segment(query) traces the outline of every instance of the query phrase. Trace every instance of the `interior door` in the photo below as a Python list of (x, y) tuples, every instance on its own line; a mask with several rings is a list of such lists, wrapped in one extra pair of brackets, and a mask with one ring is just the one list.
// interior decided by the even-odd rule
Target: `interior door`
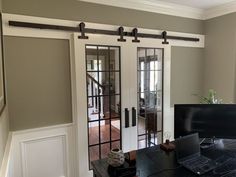
[[(74, 112), (77, 142), (77, 172), (79, 177), (92, 176), (91, 165), (92, 161), (107, 157), (107, 155), (112, 148), (121, 148), (125, 152), (151, 146), (162, 142), (163, 136), (163, 118), (164, 114), (162, 114), (164, 104), (169, 104), (168, 100), (163, 102), (163, 96), (165, 92), (169, 92), (169, 87), (164, 88), (163, 82), (163, 71), (159, 68), (163, 69), (163, 63), (164, 55), (169, 56), (170, 49), (162, 44), (161, 40), (151, 39), (143, 39), (139, 42), (133, 41), (133, 38), (127, 37), (125, 42), (119, 42), (117, 36), (95, 35), (89, 35), (89, 39), (82, 39), (78, 38), (79, 34), (75, 33), (72, 37), (71, 44), (71, 52), (73, 60), (71, 64), (72, 68), (73, 78), (72, 90), (76, 97), (73, 99)], [(154, 133), (147, 128), (147, 120), (150, 115), (154, 118), (150, 123), (160, 127), (161, 124), (160, 133), (158, 133), (156, 128)], [(149, 75), (149, 82), (145, 81), (142, 88), (145, 90), (140, 92), (141, 74), (144, 71), (145, 78)], [(145, 132), (141, 135), (138, 129), (140, 122), (140, 117), (144, 118)], [(146, 101), (144, 111), (146, 116), (141, 115), (141, 103), (143, 98)], [(145, 146), (140, 146), (140, 137), (145, 136)], [(156, 121), (159, 108), (162, 123)], [(154, 112), (148, 114), (149, 108), (155, 108)], [(161, 84), (157, 85), (155, 78), (159, 78)], [(142, 59), (146, 68), (141, 69)], [(150, 90), (147, 86), (155, 88)], [(141, 56), (144, 50), (145, 55)], [(157, 106), (158, 98), (160, 103)], [(165, 98), (169, 99), (168, 94)], [(151, 63), (155, 63), (151, 67)], [(157, 139), (158, 135), (161, 138)], [(150, 82), (151, 77), (153, 81)], [(158, 87), (160, 92), (158, 94)]]
[(131, 58), (136, 58), (136, 52), (130, 52), (131, 39), (129, 39), (125, 42), (118, 42), (117, 37), (111, 36), (93, 35), (89, 35), (89, 39), (78, 39), (79, 34), (73, 34), (71, 42), (73, 59), (72, 66), (72, 72), (74, 72), (74, 92), (76, 95), (74, 102), (76, 118), (74, 121), (77, 128), (76, 132), (78, 153), (77, 159), (78, 172), (79, 176), (92, 176), (91, 167), (91, 162), (98, 159), (105, 158), (112, 148), (120, 148), (125, 152), (135, 149), (132, 146), (137, 143), (137, 137), (134, 139), (130, 136), (137, 133), (136, 125), (132, 125), (132, 117), (137, 115), (133, 115), (130, 97), (130, 81), (131, 73), (130, 66)]
[(162, 40), (144, 38), (140, 38), (140, 42), (130, 44), (130, 52), (135, 53), (135, 56), (132, 57), (130, 63), (130, 78), (129, 82), (130, 86), (130, 93), (129, 97), (132, 111), (135, 110), (136, 114), (136, 126), (130, 128), (132, 129), (131, 139), (135, 139), (136, 143), (130, 145), (130, 149), (134, 150), (139, 149), (145, 148), (157, 145), (164, 141), (164, 132), (170, 132), (172, 127), (171, 123), (170, 96), (170, 46), (162, 44)]
[(138, 149), (140, 149), (157, 145), (163, 142), (163, 82), (163, 50), (162, 48), (142, 47), (138, 47), (137, 50), (138, 55), (137, 58), (138, 90), (137, 89), (138, 109), (138, 113), (137, 117), (138, 125)]

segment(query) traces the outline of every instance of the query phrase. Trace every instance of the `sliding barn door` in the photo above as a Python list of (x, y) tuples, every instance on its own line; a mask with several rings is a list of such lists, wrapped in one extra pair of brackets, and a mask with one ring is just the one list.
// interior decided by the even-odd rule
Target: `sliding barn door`
[(132, 109), (130, 97), (131, 92), (130, 87), (130, 65), (131, 58), (136, 58), (136, 54), (130, 51), (128, 42), (122, 43), (117, 41), (117, 37), (94, 35), (90, 35), (88, 40), (78, 38), (78, 34), (74, 34), (72, 39), (74, 59), (74, 66), (75, 75), (74, 80), (77, 97), (75, 100), (76, 102), (77, 118), (75, 121), (77, 125), (78, 155), (78, 172), (80, 176), (91, 176), (91, 162), (102, 158), (106, 158), (111, 149), (116, 148), (121, 148), (125, 152), (129, 151), (133, 149), (131, 145), (137, 144), (137, 137), (131, 139), (131, 135), (136, 134), (135, 126), (131, 128)]
[(160, 41), (153, 39), (141, 39), (139, 43), (133, 42), (131, 37), (127, 37), (126, 42), (119, 42), (116, 36), (94, 35), (89, 35), (89, 39), (78, 39), (79, 34), (73, 34), (71, 42), (73, 59), (72, 63), (73, 83), (73, 89), (76, 96), (74, 102), (76, 118), (75, 122), (78, 154), (77, 159), (78, 163), (77, 166), (79, 177), (92, 176), (92, 162), (106, 157), (112, 148), (120, 148), (125, 152), (139, 149), (156, 145), (163, 141), (163, 86), (164, 54), (165, 48)]

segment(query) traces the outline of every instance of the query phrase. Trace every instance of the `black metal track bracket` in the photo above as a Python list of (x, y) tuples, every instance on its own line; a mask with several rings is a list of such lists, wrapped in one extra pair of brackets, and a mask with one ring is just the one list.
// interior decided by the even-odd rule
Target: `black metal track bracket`
[(135, 27), (132, 31), (132, 35), (134, 36), (134, 40), (131, 41), (134, 42), (139, 43), (141, 41), (139, 40), (138, 39), (138, 29), (136, 28)]
[[(35, 23), (16, 21), (10, 21), (8, 22), (10, 26), (18, 27), (33, 28), (38, 29), (57, 30), (73, 32), (81, 32), (81, 36), (79, 36), (79, 38), (84, 39), (88, 39), (88, 36), (84, 35), (87, 34), (100, 34), (107, 35), (120, 36), (120, 40), (121, 38), (122, 40), (120, 31), (115, 30), (117, 31), (99, 29), (85, 28), (85, 24), (84, 23), (80, 23), (79, 27), (64, 26), (56, 25), (43, 24), (39, 23)], [(175, 36), (169, 36), (166, 31), (162, 32), (162, 34), (152, 34), (138, 33), (138, 29), (134, 28), (132, 32), (127, 32), (123, 31), (123, 40), (125, 36), (130, 37), (134, 37), (136, 38), (132, 41), (135, 42), (139, 42), (138, 38), (149, 38), (160, 39), (164, 39), (163, 44), (168, 44), (167, 39), (170, 40), (179, 40), (195, 42), (199, 42), (200, 38), (191, 37)]]
[(124, 28), (122, 26), (118, 28), (118, 30), (120, 37), (121, 38), (117, 39), (119, 42), (126, 42), (126, 39), (124, 39)]
[(167, 40), (167, 33), (168, 32), (164, 31), (162, 32), (162, 36), (164, 40), (162, 43), (163, 44), (169, 44), (169, 42)]
[(80, 39), (88, 39), (88, 36), (85, 35), (85, 23), (83, 22), (82, 21), (79, 25), (79, 29), (81, 33), (81, 36), (77, 37)]

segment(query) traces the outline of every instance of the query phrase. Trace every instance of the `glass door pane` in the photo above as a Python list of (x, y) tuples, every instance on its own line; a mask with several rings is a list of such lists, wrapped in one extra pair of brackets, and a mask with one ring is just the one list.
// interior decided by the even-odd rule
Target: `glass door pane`
[(163, 60), (162, 55), (163, 49), (147, 48), (138, 48), (138, 69), (137, 67), (138, 73), (138, 94), (137, 92), (138, 100), (138, 148), (140, 149), (156, 145), (162, 143), (163, 130), (163, 126), (162, 124), (163, 120), (162, 113), (163, 107), (162, 109), (163, 92), (162, 88), (163, 82)]
[(112, 148), (121, 148), (121, 122), (120, 103), (121, 97), (120, 64), (120, 47), (109, 46), (93, 45), (86, 45), (86, 61), (87, 83), (87, 95), (88, 131), (89, 136), (88, 138), (89, 142), (88, 146), (89, 150), (89, 162), (103, 158), (107, 157), (108, 154)]

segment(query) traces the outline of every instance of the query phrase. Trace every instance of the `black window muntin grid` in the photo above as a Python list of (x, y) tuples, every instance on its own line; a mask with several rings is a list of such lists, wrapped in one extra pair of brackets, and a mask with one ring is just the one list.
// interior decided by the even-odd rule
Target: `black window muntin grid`
[[(91, 171), (90, 152), (90, 147), (100, 146), (99, 147), (99, 159), (101, 159), (101, 145), (110, 143), (110, 150), (112, 147), (112, 143), (120, 141), (120, 148), (122, 148), (122, 137), (121, 139), (122, 132), (122, 128), (121, 109), (122, 108), (121, 101), (121, 53), (120, 46), (99, 45), (88, 44), (86, 45), (85, 46), (85, 50), (86, 70), (86, 74), (90, 72), (97, 72), (98, 74), (98, 82), (99, 80), (99, 72), (109, 72), (109, 85), (109, 87), (111, 83), (110, 82), (111, 81), (110, 74), (112, 72), (119, 72), (119, 94), (110, 94), (110, 86), (109, 89), (109, 94), (107, 95), (100, 95), (100, 94), (97, 96), (88, 96), (88, 91), (87, 92), (87, 122), (88, 146), (88, 150), (89, 168)], [(89, 98), (94, 98), (94, 97), (98, 98), (98, 101), (100, 105), (101, 97), (105, 97), (103, 96), (109, 96), (109, 117), (111, 118), (105, 119), (101, 119), (100, 112), (101, 114), (101, 107), (102, 106), (98, 105), (98, 112), (99, 118), (98, 120), (90, 121), (88, 116), (89, 112), (88, 113), (89, 107), (88, 108)], [(96, 47), (97, 63), (97, 65), (98, 71), (92, 71), (88, 70), (87, 65), (88, 65), (87, 60), (88, 62), (87, 58), (88, 54), (87, 49), (88, 46), (95, 47)], [(91, 123), (92, 122), (98, 122), (99, 124), (99, 143), (94, 144), (90, 145), (89, 142), (89, 123)], [(109, 70), (100, 71), (99, 68), (99, 47), (107, 47), (108, 49), (108, 62)], [(110, 70), (110, 48), (117, 48), (119, 51), (119, 59), (118, 57), (119, 63), (119, 70)], [(110, 129), (109, 133), (111, 134), (109, 136), (111, 141), (101, 142), (101, 127), (100, 122), (105, 120), (109, 120), (110, 125)], [(120, 139), (112, 140), (111, 129), (111, 121), (114, 119), (119, 119), (120, 123)], [(112, 117), (111, 114), (111, 96), (115, 96), (119, 96), (119, 117)], [(88, 83), (88, 79), (86, 76), (86, 84)], [(85, 90), (89, 90), (87, 86), (87, 89)]]
[[(137, 50), (138, 51), (140, 49), (144, 49), (145, 51), (145, 55), (144, 60), (146, 61), (147, 54), (147, 50), (149, 49), (153, 49), (154, 51), (154, 57), (156, 54), (156, 49), (162, 50), (162, 58), (160, 58), (161, 60), (161, 70), (159, 69), (153, 70), (156, 71), (161, 71), (161, 87), (162, 85), (161, 92), (162, 96), (161, 97), (161, 111), (157, 110), (156, 113), (161, 112), (162, 126), (161, 130), (157, 130), (154, 134), (154, 142), (148, 142), (147, 122), (146, 118), (145, 120), (145, 133), (139, 134), (138, 132), (138, 143), (140, 142), (139, 137), (144, 136), (145, 136), (145, 147), (149, 147), (150, 143), (152, 145), (157, 145), (155, 142), (155, 134), (161, 133), (162, 135), (161, 139), (162, 139), (163, 142), (163, 104), (164, 106), (163, 102), (164, 98), (163, 100), (164, 93), (163, 95), (164, 83), (164, 49), (162, 48), (156, 48), (142, 47), (138, 47)], [(137, 69), (138, 67), (137, 72), (139, 80), (140, 78), (141, 71), (148, 71), (146, 69), (142, 70), (141, 70), (139, 60), (139, 56), (137, 51), (137, 60), (138, 60), (137, 65)], [(147, 91), (141, 92), (139, 86), (140, 81), (138, 81), (138, 105), (139, 109), (137, 110), (141, 111), (140, 110), (139, 98), (141, 97), (141, 93), (145, 93)], [(145, 109), (145, 111), (145, 117), (148, 115), (146, 115), (147, 113)], [(157, 89), (156, 93), (161, 91), (159, 91)], [(150, 69), (149, 71), (154, 71)], [(146, 104), (145, 102), (145, 106), (146, 108)], [(152, 92), (154, 91), (149, 91)]]

